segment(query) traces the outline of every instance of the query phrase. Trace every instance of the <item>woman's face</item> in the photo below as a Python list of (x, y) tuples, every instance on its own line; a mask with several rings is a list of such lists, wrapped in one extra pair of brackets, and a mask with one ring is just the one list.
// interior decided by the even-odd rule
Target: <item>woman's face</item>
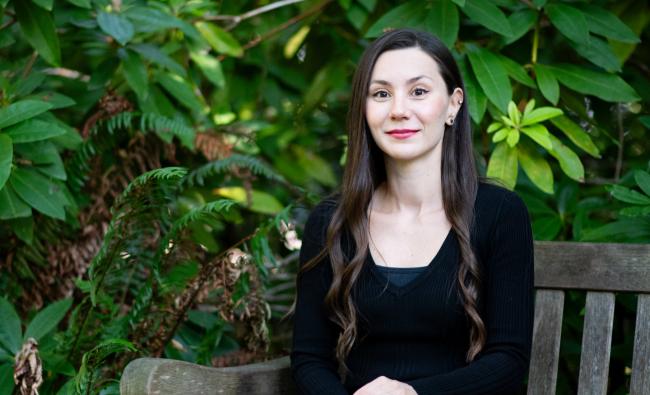
[(463, 92), (457, 87), (450, 97), (437, 64), (428, 54), (418, 47), (386, 51), (379, 56), (373, 69), (366, 101), (366, 117), (373, 139), (388, 159), (409, 161), (431, 155), (437, 160), (441, 159), (442, 139), (445, 127), (456, 116), (463, 99)]

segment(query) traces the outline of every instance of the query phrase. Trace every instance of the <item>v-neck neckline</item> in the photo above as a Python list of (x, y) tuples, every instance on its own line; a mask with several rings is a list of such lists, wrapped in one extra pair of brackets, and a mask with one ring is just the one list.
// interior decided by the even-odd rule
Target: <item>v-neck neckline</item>
[(424, 266), (424, 271), (420, 272), (416, 277), (406, 284), (402, 286), (394, 284), (386, 277), (381, 273), (374, 260), (369, 249), (366, 258), (366, 263), (369, 267), (372, 277), (380, 283), (382, 287), (399, 296), (406, 294), (416, 287), (430, 275), (434, 271), (440, 266), (439, 262), (447, 252), (450, 243), (452, 239), (453, 228), (450, 228), (442, 244), (428, 265)]

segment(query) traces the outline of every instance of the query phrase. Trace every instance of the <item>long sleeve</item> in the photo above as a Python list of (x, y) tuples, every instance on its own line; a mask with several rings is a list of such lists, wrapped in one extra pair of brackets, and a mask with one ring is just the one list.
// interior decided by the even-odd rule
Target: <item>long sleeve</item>
[(482, 293), (484, 306), (482, 315), (487, 331), (486, 345), (476, 359), (464, 367), (447, 373), (414, 380), (408, 382), (419, 395), (461, 394), (509, 394), (518, 392), (528, 368), (532, 335), (533, 315), (533, 242), (529, 216), (525, 204), (515, 193), (508, 192), (502, 200), (491, 237), (489, 255), (482, 264), (483, 276), (483, 289)]
[[(328, 319), (324, 299), (332, 279), (329, 261), (326, 257), (310, 270), (302, 273), (298, 278), (295, 314), (293, 318), (293, 343), (290, 357), (292, 375), (301, 393), (311, 395), (323, 394), (334, 395), (347, 393), (337, 373), (337, 365), (334, 354), (337, 336), (337, 326)], [(324, 245), (325, 234), (329, 219), (328, 212), (331, 212), (331, 205), (321, 203), (311, 213), (306, 224), (299, 259), (301, 267), (320, 252)]]

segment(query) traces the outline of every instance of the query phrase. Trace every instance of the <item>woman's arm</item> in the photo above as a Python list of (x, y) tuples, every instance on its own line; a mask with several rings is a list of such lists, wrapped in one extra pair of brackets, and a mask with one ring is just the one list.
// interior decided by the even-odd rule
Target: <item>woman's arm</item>
[[(337, 363), (334, 356), (337, 336), (337, 326), (329, 320), (323, 301), (332, 279), (329, 262), (327, 257), (315, 267), (299, 276), (297, 284), (297, 295), (295, 313), (293, 319), (293, 343), (291, 355), (291, 368), (293, 377), (301, 393), (310, 395), (323, 394), (334, 395), (347, 393), (337, 373)], [(309, 260), (320, 252), (324, 244), (326, 230), (333, 207), (327, 204), (321, 203), (311, 213), (305, 227), (299, 261), (301, 267)]]
[(533, 302), (534, 285), (533, 280), (533, 241), (531, 227), (527, 209), (522, 200), (514, 192), (507, 192), (502, 201), (491, 238), (489, 256), (482, 266), (484, 280), (482, 287), (483, 302), (485, 307), (483, 318), (487, 332), (487, 341), (481, 353), (467, 366), (448, 373), (414, 380), (408, 382), (419, 395), (436, 394), (501, 394), (518, 393), (529, 364), (534, 307)]

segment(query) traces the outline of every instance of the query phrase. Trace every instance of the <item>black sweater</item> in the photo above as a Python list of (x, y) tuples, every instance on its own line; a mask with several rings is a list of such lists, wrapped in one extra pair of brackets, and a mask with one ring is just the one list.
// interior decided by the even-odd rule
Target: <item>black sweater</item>
[[(469, 364), (465, 362), (469, 341), (469, 326), (456, 285), (459, 248), (456, 233), (451, 229), (439, 251), (424, 271), (403, 287), (390, 283), (379, 272), (369, 253), (353, 292), (353, 297), (359, 313), (357, 341), (346, 361), (351, 373), (345, 376), (344, 385), (338, 375), (334, 352), (340, 328), (328, 319), (329, 315), (323, 301), (332, 279), (332, 270), (327, 257), (316, 266), (299, 277), (294, 321), (291, 365), (293, 378), (303, 394), (349, 394), (381, 375), (410, 384), (419, 395), (434, 394), (502, 394), (515, 393), (520, 389), (528, 367), (533, 324), (533, 242), (528, 212), (522, 200), (514, 193), (496, 186), (480, 182), (474, 209), (474, 225), (471, 232), (471, 241), (481, 272), (482, 286), (479, 299), (479, 310), (487, 331), (487, 341), (481, 353)], [(327, 226), (337, 203), (335, 198), (324, 200), (315, 207), (306, 223), (300, 255), (301, 266), (323, 248)], [(351, 254), (354, 248), (343, 247)]]

